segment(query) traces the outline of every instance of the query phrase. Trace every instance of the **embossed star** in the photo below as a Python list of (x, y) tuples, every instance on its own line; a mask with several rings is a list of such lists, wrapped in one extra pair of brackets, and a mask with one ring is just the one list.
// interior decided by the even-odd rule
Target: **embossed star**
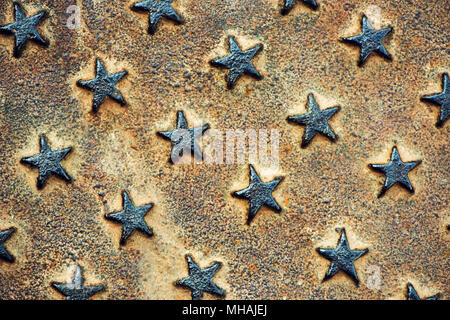
[(414, 189), (412, 186), (408, 177), (408, 173), (418, 165), (421, 163), (421, 160), (409, 162), (403, 162), (401, 159), (396, 146), (394, 146), (392, 150), (391, 157), (391, 161), (387, 164), (370, 164), (369, 167), (376, 171), (384, 173), (386, 175), (386, 179), (383, 187), (378, 197), (379, 198), (384, 195), (386, 191), (390, 188), (396, 183), (398, 183), (403, 186), (412, 193), (414, 193)]
[(367, 253), (369, 249), (357, 250), (351, 250), (349, 247), (347, 238), (346, 233), (344, 228), (337, 228), (336, 231), (341, 234), (337, 247), (334, 249), (330, 249), (318, 248), (316, 249), (319, 254), (331, 262), (330, 266), (323, 280), (326, 281), (340, 271), (342, 271), (348, 275), (355, 283), (358, 287), (359, 281), (354, 265), (354, 261), (358, 259)]
[(170, 131), (161, 131), (156, 133), (163, 138), (172, 142), (172, 149), (171, 156), (169, 160), (170, 162), (175, 164), (179, 162), (180, 158), (184, 151), (190, 151), (191, 155), (192, 153), (196, 159), (202, 159), (203, 155), (196, 141), (196, 138), (202, 135), (205, 131), (209, 129), (209, 124), (206, 124), (200, 127), (189, 128), (183, 112), (184, 111), (177, 111), (177, 124), (175, 129)]
[(15, 261), (15, 259), (5, 248), (3, 244), (4, 242), (10, 238), (10, 237), (16, 230), (15, 228), (11, 227), (11, 228), (4, 230), (0, 231), (0, 259), (2, 259), (6, 261), (11, 263)]
[(70, 147), (62, 150), (52, 151), (47, 142), (47, 138), (42, 134), (40, 137), (40, 154), (31, 157), (23, 158), (19, 161), (23, 164), (26, 164), (38, 168), (37, 188), (42, 189), (46, 184), (48, 178), (53, 174), (58, 176), (67, 182), (71, 182), (71, 179), (61, 166), (60, 163), (72, 149)]
[(283, 177), (277, 178), (274, 180), (267, 183), (263, 183), (260, 179), (257, 173), (252, 165), (250, 163), (249, 167), (250, 171), (250, 182), (248, 187), (242, 190), (233, 192), (232, 196), (242, 199), (247, 199), (250, 203), (248, 214), (247, 222), (248, 226), (254, 218), (261, 207), (265, 206), (269, 208), (278, 213), (282, 210), (278, 203), (275, 200), (272, 195), (272, 193), (278, 185), (283, 179)]
[(210, 61), (211, 66), (226, 68), (230, 70), (226, 77), (227, 85), (228, 90), (234, 87), (236, 81), (242, 74), (246, 74), (260, 81), (263, 77), (262, 76), (251, 63), (251, 59), (264, 47), (260, 44), (246, 51), (242, 51), (234, 39), (231, 35), (228, 39), (231, 54), (226, 57), (220, 58)]
[(203, 270), (202, 271), (194, 261), (190, 255), (186, 255), (186, 260), (187, 260), (189, 276), (175, 282), (175, 285), (186, 288), (191, 290), (191, 295), (193, 300), (198, 300), (203, 297), (204, 292), (214, 294), (221, 297), (225, 297), (225, 291), (217, 286), (212, 282), (212, 278), (220, 267), (223, 265), (219, 262), (214, 262), (213, 265)]
[(97, 293), (103, 290), (105, 288), (101, 285), (95, 286), (84, 286), (83, 280), (82, 271), (79, 265), (77, 265), (71, 283), (64, 284), (55, 282), (52, 282), (51, 286), (67, 298), (65, 300), (88, 300), (92, 296)]
[(440, 93), (430, 95), (421, 97), (421, 101), (432, 103), (440, 107), (440, 112), (438, 120), (435, 126), (442, 127), (444, 123), (448, 118), (450, 114), (450, 87), (449, 76), (446, 72), (442, 76), (442, 85), (443, 91)]
[(22, 54), (26, 44), (27, 40), (30, 40), (45, 47), (49, 46), (49, 42), (45, 39), (37, 32), (36, 27), (42, 19), (46, 17), (46, 12), (42, 11), (35, 15), (28, 18), (26, 16), (23, 9), (19, 3), (14, 3), (14, 10), (15, 22), (11, 24), (4, 26), (0, 27), (0, 32), (6, 34), (13, 34), (15, 37), (14, 54), (13, 52), (14, 57), (19, 58)]
[(294, 116), (288, 116), (287, 121), (301, 125), (306, 127), (302, 140), (301, 148), (304, 148), (308, 145), (317, 133), (320, 133), (325, 136), (332, 141), (335, 141), (337, 137), (329, 125), (328, 120), (339, 110), (338, 106), (330, 108), (324, 110), (320, 110), (314, 98), (313, 94), (308, 94), (308, 101), (306, 107), (308, 113), (302, 115)]
[(129, 72), (123, 71), (112, 75), (108, 75), (103, 66), (101, 61), (98, 57), (96, 60), (96, 74), (94, 79), (88, 80), (81, 80), (77, 81), (77, 86), (94, 92), (92, 111), (94, 113), (96, 113), (101, 105), (108, 96), (117, 102), (122, 106), (126, 106), (126, 102), (123, 97), (119, 90), (115, 88), (116, 84)]
[(131, 8), (135, 11), (150, 11), (148, 32), (151, 34), (154, 34), (158, 23), (161, 18), (166, 18), (175, 22), (176, 23), (181, 24), (182, 20), (178, 14), (176, 13), (171, 4), (174, 0), (146, 0), (133, 4)]
[[(417, 293), (412, 284), (408, 282), (407, 287), (407, 300), (422, 300)], [(438, 300), (440, 296), (439, 292), (438, 294), (435, 295), (424, 299), (423, 300)]]
[(119, 212), (109, 213), (105, 214), (106, 219), (121, 223), (123, 224), (121, 237), (120, 242), (121, 245), (125, 245), (126, 241), (130, 236), (134, 230), (138, 230), (149, 236), (153, 235), (152, 229), (148, 227), (148, 226), (144, 220), (144, 217), (154, 205), (152, 203), (138, 207), (135, 207), (126, 191), (122, 191), (123, 205), (123, 210)]
[(380, 30), (375, 30), (370, 23), (367, 17), (364, 14), (362, 17), (362, 25), (363, 33), (359, 35), (350, 37), (342, 38), (341, 41), (347, 42), (361, 46), (360, 56), (358, 64), (359, 66), (363, 65), (365, 61), (372, 52), (376, 52), (377, 53), (388, 60), (393, 60), (383, 45), (382, 42), (384, 38), (392, 29), (391, 27)]
[[(285, 0), (284, 6), (283, 7), (281, 11), (282, 14), (285, 15), (289, 13), (292, 9), (297, 0)], [(318, 6), (315, 0), (302, 0), (302, 1), (313, 9), (315, 9), (314, 10), (318, 8)]]

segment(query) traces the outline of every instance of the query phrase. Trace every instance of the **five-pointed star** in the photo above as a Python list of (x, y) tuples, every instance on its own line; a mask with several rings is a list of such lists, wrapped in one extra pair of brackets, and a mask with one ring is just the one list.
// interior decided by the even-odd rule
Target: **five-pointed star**
[(22, 7), (18, 3), (14, 3), (14, 10), (15, 22), (11, 24), (4, 26), (0, 27), (0, 32), (8, 34), (12, 34), (15, 36), (14, 57), (19, 58), (22, 54), (27, 40), (31, 40), (43, 46), (48, 46), (49, 42), (40, 36), (36, 29), (36, 27), (42, 19), (46, 16), (46, 12), (42, 11), (35, 15), (27, 18)]
[(217, 295), (221, 297), (225, 296), (225, 291), (217, 286), (212, 282), (212, 278), (219, 268), (221, 267), (222, 263), (218, 262), (214, 262), (213, 265), (203, 270), (202, 271), (194, 261), (190, 255), (186, 255), (186, 260), (187, 260), (189, 276), (175, 282), (175, 285), (183, 287), (191, 290), (191, 295), (193, 300), (198, 300), (202, 297), (204, 292), (205, 292)]
[(60, 160), (61, 162), (71, 150), (71, 147), (61, 150), (56, 151), (52, 151), (48, 144), (45, 135), (41, 134), (40, 137), (40, 154), (34, 156), (20, 159), (21, 163), (29, 165), (33, 167), (38, 167), (37, 189), (42, 189), (46, 184), (47, 179), (49, 178), (51, 174), (55, 174), (63, 179), (67, 182), (71, 182), (71, 179), (60, 165)]
[(362, 66), (369, 55), (374, 51), (389, 60), (393, 59), (382, 44), (383, 39), (392, 29), (391, 27), (380, 30), (375, 30), (370, 23), (367, 17), (363, 14), (362, 21), (362, 25), (363, 33), (359, 35), (350, 37), (342, 38), (342, 41), (356, 44), (361, 47), (360, 56), (358, 64), (360, 66)]
[[(408, 282), (407, 287), (407, 300), (422, 300), (417, 293), (412, 284)], [(423, 300), (438, 300), (440, 296), (439, 292), (438, 294), (435, 295), (424, 299)]]
[(231, 54), (225, 57), (216, 59), (209, 62), (213, 66), (226, 68), (230, 70), (227, 76), (226, 75), (227, 87), (228, 89), (232, 89), (240, 75), (244, 73), (253, 77), (258, 80), (262, 79), (262, 76), (251, 63), (251, 60), (263, 46), (260, 44), (246, 51), (242, 51), (232, 36), (228, 38), (229, 40), (229, 45)]
[(162, 137), (172, 142), (172, 149), (171, 156), (169, 161), (174, 164), (181, 160), (180, 157), (185, 152), (189, 152), (194, 155), (195, 159), (202, 159), (203, 155), (196, 141), (196, 138), (202, 135), (205, 131), (209, 129), (209, 124), (206, 124), (200, 127), (189, 128), (183, 112), (184, 111), (177, 111), (177, 124), (175, 129), (170, 131), (161, 131), (156, 133)]
[[(285, 0), (284, 6), (283, 7), (281, 11), (282, 14), (285, 15), (289, 13), (293, 7), (297, 0)], [(309, 5), (314, 10), (318, 8), (318, 6), (315, 0), (302, 0), (305, 4)]]
[(148, 32), (151, 34), (155, 33), (158, 22), (163, 17), (173, 21), (179, 24), (182, 23), (182, 20), (178, 14), (176, 13), (171, 4), (174, 0), (146, 0), (134, 4), (131, 8), (136, 11), (150, 11)]
[(272, 193), (274, 190), (283, 179), (283, 177), (276, 178), (276, 179), (267, 183), (263, 183), (259, 177), (253, 166), (251, 164), (249, 165), (250, 171), (250, 182), (248, 187), (242, 190), (233, 192), (232, 196), (243, 199), (249, 200), (250, 204), (248, 214), (247, 224), (249, 225), (261, 207), (264, 205), (278, 213), (282, 210), (281, 208), (275, 200), (272, 195)]
[(450, 114), (450, 85), (449, 76), (446, 72), (442, 76), (442, 86), (443, 90), (441, 93), (425, 96), (420, 99), (425, 102), (429, 102), (434, 104), (440, 106), (440, 112), (438, 120), (436, 126), (441, 127), (448, 118)]
[(15, 260), (13, 256), (4, 248), (3, 243), (10, 238), (11, 235), (16, 229), (12, 227), (11, 228), (4, 230), (0, 231), (0, 259), (2, 259), (6, 261), (11, 263)]
[(94, 79), (88, 80), (80, 80), (76, 82), (78, 86), (94, 92), (92, 110), (93, 114), (97, 112), (100, 106), (107, 97), (111, 98), (120, 104), (120, 105), (125, 106), (126, 102), (118, 89), (115, 88), (117, 82), (123, 78), (129, 72), (125, 71), (110, 75), (107, 74), (102, 64), (101, 60), (98, 57), (96, 60), (96, 74)]
[(123, 224), (121, 237), (120, 242), (121, 245), (125, 245), (126, 241), (130, 236), (135, 229), (139, 230), (149, 236), (153, 235), (152, 229), (148, 227), (148, 226), (144, 220), (144, 217), (153, 206), (152, 203), (138, 207), (135, 207), (126, 191), (122, 191), (123, 205), (123, 210), (119, 212), (109, 213), (105, 214), (105, 218), (114, 221), (118, 222)]
[(358, 287), (359, 281), (353, 262), (368, 252), (368, 249), (358, 250), (352, 250), (349, 248), (348, 241), (346, 235), (345, 229), (337, 228), (336, 231), (341, 234), (337, 247), (334, 249), (330, 249), (318, 248), (316, 249), (319, 254), (331, 262), (330, 266), (323, 280), (324, 282), (333, 276), (341, 270), (347, 274), (356, 284)]
[(103, 290), (105, 288), (101, 285), (95, 286), (84, 286), (83, 282), (82, 271), (79, 265), (77, 265), (71, 283), (64, 284), (60, 283), (52, 282), (52, 287), (54, 288), (67, 298), (65, 300), (88, 300), (92, 296), (97, 293)]
[(308, 94), (308, 101), (306, 107), (308, 113), (306, 114), (295, 116), (288, 116), (287, 121), (295, 123), (301, 125), (306, 126), (302, 141), (301, 147), (305, 148), (311, 141), (317, 133), (320, 133), (328, 138), (332, 141), (335, 141), (337, 137), (335, 133), (332, 130), (327, 121), (339, 110), (339, 106), (334, 107), (323, 110), (320, 110), (314, 98), (313, 94)]
[(383, 187), (378, 197), (379, 198), (384, 195), (385, 192), (396, 183), (399, 183), (412, 193), (414, 193), (414, 190), (412, 186), (408, 177), (408, 173), (418, 165), (421, 163), (421, 160), (409, 162), (403, 162), (401, 159), (396, 146), (394, 146), (392, 150), (391, 157), (391, 161), (387, 164), (370, 164), (369, 167), (386, 175), (386, 179)]

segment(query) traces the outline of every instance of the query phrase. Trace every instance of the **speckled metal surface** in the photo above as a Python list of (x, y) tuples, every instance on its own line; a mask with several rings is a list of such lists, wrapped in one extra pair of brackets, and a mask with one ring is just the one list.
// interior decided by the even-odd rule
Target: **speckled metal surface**
[[(13, 263), (0, 258), (0, 299), (64, 299), (51, 283), (98, 289), (91, 299), (191, 299), (191, 291), (174, 284), (189, 275), (185, 255), (192, 257), (200, 271), (216, 265), (211, 283), (228, 299), (391, 299), (449, 297), (449, 168), (449, 121), (438, 126), (439, 106), (420, 99), (443, 91), (443, 74), (450, 72), (449, 0), (348, 1), (318, 0), (316, 10), (303, 1), (296, 1), (290, 11), (281, 13), (285, 0), (179, 0), (169, 1), (181, 24), (162, 15), (149, 35), (149, 13), (131, 10), (136, 1), (120, 0), (24, 0), (20, 2), (28, 18), (45, 10), (46, 15), (35, 28), (49, 44), (46, 48), (28, 40), (19, 58), (14, 57), (14, 36), (0, 33), (0, 231), (14, 230), (0, 244), (15, 259)], [(285, 177), (271, 194), (281, 209), (280, 213), (263, 206), (250, 224), (246, 224), (249, 202), (232, 197), (232, 192), (248, 187), (250, 163), (218, 164), (204, 163), (175, 165), (167, 161), (173, 147), (156, 133), (175, 127), (177, 112), (182, 110), (191, 127), (207, 123), (213, 129), (275, 129), (279, 131), (279, 166), (275, 168), (251, 162), (263, 182)], [(286, 122), (288, 116), (304, 114), (308, 94), (313, 94), (321, 110), (339, 105), (339, 111), (327, 121), (338, 138), (334, 142), (318, 133), (304, 149), (300, 145), (305, 128)], [(72, 147), (60, 164), (72, 180), (68, 183), (53, 174), (42, 189), (36, 188), (37, 169), (20, 163), (20, 159), (39, 154), (39, 137), (44, 133), (53, 151)], [(243, 51), (263, 46), (250, 62), (263, 78), (242, 75), (229, 90), (223, 77), (230, 71), (212, 67), (209, 61), (230, 55), (228, 38), (232, 36)], [(105, 219), (105, 214), (122, 211), (122, 190), (129, 192), (136, 207), (154, 204), (144, 219), (154, 236), (134, 231), (121, 246), (122, 225)], [(339, 236), (334, 229), (344, 229), (350, 250), (369, 250), (353, 262), (360, 285), (341, 270), (323, 282), (331, 263), (317, 252), (318, 247), (334, 250)], [(392, 61), (373, 53), (358, 67), (359, 47), (340, 42), (342, 38), (361, 34), (361, 16), (365, 15), (375, 30), (393, 29), (381, 40)], [(128, 73), (111, 87), (103, 84), (101, 90), (116, 88), (126, 102), (125, 106), (107, 97), (95, 113), (91, 112), (94, 93), (77, 86), (77, 81), (95, 78), (96, 58), (100, 59), (108, 75)], [(386, 176), (370, 169), (369, 164), (386, 164), (395, 145), (403, 162), (423, 161), (408, 174), (414, 194), (396, 183), (379, 199)], [(0, 27), (14, 23), (14, 2), (0, 0)], [(73, 18), (67, 10), (73, 4), (80, 9), (80, 26), (68, 28), (68, 20)], [(220, 296), (205, 292), (203, 299), (216, 299)], [(191, 289), (199, 295), (204, 288)]]

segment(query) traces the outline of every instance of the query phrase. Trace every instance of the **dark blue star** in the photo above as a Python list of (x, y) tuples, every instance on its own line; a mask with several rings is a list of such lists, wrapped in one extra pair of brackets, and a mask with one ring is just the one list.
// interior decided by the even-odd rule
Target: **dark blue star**
[(76, 270), (71, 283), (64, 284), (60, 283), (52, 282), (52, 287), (66, 297), (66, 300), (88, 300), (92, 296), (97, 293), (103, 290), (105, 288), (101, 285), (95, 286), (84, 286), (83, 280), (82, 271), (79, 265), (77, 265)]
[[(412, 284), (408, 282), (407, 287), (407, 300), (422, 300), (417, 293)], [(424, 299), (423, 300), (438, 300), (440, 296), (439, 292), (438, 294), (435, 295)]]
[(275, 200), (272, 195), (272, 193), (278, 185), (283, 179), (283, 177), (277, 178), (274, 180), (267, 183), (263, 183), (260, 179), (257, 173), (252, 165), (250, 163), (249, 167), (250, 171), (250, 182), (248, 187), (242, 190), (233, 192), (232, 196), (243, 199), (249, 200), (250, 204), (248, 214), (247, 224), (249, 225), (261, 207), (265, 205), (269, 208), (278, 213), (282, 210), (281, 208)]
[(105, 214), (106, 219), (121, 223), (123, 224), (122, 229), (122, 233), (120, 241), (120, 245), (125, 245), (126, 241), (130, 236), (134, 230), (138, 230), (144, 233), (149, 236), (153, 235), (152, 229), (148, 227), (144, 219), (144, 217), (153, 206), (153, 203), (152, 203), (138, 207), (135, 207), (129, 197), (128, 193), (125, 191), (122, 192), (123, 204), (123, 210), (119, 212), (109, 213)]
[(189, 128), (183, 112), (184, 111), (177, 111), (177, 124), (175, 130), (157, 132), (157, 134), (163, 138), (172, 142), (172, 149), (171, 156), (169, 160), (172, 163), (176, 164), (179, 160), (184, 151), (190, 151), (193, 156), (197, 159), (202, 159), (203, 155), (196, 141), (196, 138), (202, 135), (205, 131), (209, 129), (209, 124), (204, 125), (200, 127)]
[(46, 17), (46, 12), (42, 11), (35, 15), (28, 18), (26, 16), (23, 9), (19, 3), (14, 3), (14, 10), (15, 22), (11, 24), (4, 26), (0, 27), (0, 33), (11, 34), (15, 35), (14, 57), (19, 58), (22, 54), (27, 40), (31, 40), (40, 45), (47, 47), (49, 44), (49, 42), (40, 36), (36, 29), (36, 27), (42, 19)]
[(15, 258), (4, 248), (3, 243), (10, 238), (10, 237), (16, 230), (15, 228), (11, 227), (11, 228), (4, 230), (0, 231), (0, 258), (6, 261), (11, 263), (15, 261)]
[(383, 196), (386, 191), (396, 183), (399, 183), (412, 193), (414, 193), (414, 189), (412, 186), (408, 177), (408, 173), (418, 165), (421, 163), (421, 160), (409, 162), (404, 163), (401, 159), (396, 146), (394, 146), (392, 150), (391, 157), (391, 161), (387, 164), (370, 164), (369, 167), (386, 175), (386, 179), (383, 187), (378, 197)]
[(151, 34), (155, 33), (158, 22), (163, 17), (173, 21), (179, 24), (182, 23), (182, 20), (178, 14), (176, 13), (171, 4), (173, 0), (146, 0), (133, 4), (131, 8), (136, 11), (150, 11), (148, 32)]
[[(281, 11), (282, 14), (285, 15), (289, 13), (292, 9), (297, 0), (285, 0), (284, 6), (283, 7)], [(314, 10), (318, 8), (318, 6), (315, 0), (302, 0), (302, 1), (313, 9), (315, 9)]]
[(198, 300), (202, 297), (204, 292), (205, 292), (217, 295), (221, 297), (225, 296), (225, 291), (217, 286), (212, 282), (212, 278), (220, 267), (223, 265), (219, 262), (214, 262), (213, 265), (203, 270), (202, 271), (194, 261), (190, 255), (186, 255), (186, 260), (187, 260), (189, 276), (175, 282), (175, 286), (180, 286), (191, 290), (191, 295), (193, 300)]
[(421, 97), (421, 101), (432, 103), (436, 105), (440, 106), (440, 112), (438, 120), (436, 126), (441, 127), (448, 118), (450, 114), (450, 83), (448, 74), (444, 73), (442, 77), (442, 85), (443, 91), (440, 93)]
[(109, 75), (106, 72), (101, 61), (98, 57), (96, 60), (96, 74), (94, 79), (88, 80), (81, 80), (77, 81), (77, 85), (83, 88), (94, 92), (93, 103), (92, 108), (92, 112), (96, 113), (101, 105), (107, 97), (111, 98), (120, 104), (120, 105), (125, 106), (126, 102), (118, 89), (115, 88), (117, 82), (127, 75), (127, 71), (123, 71), (115, 74)]
[(388, 60), (392, 59), (390, 55), (385, 48), (382, 43), (384, 38), (392, 29), (391, 27), (380, 30), (375, 30), (371, 25), (367, 17), (364, 14), (362, 17), (362, 25), (363, 33), (356, 36), (343, 38), (342, 41), (356, 44), (360, 46), (361, 48), (360, 56), (358, 64), (359, 66), (363, 65), (365, 61), (372, 52), (376, 52)]
[(37, 189), (42, 189), (46, 184), (47, 179), (53, 174), (57, 175), (63, 179), (67, 182), (71, 182), (71, 179), (60, 165), (60, 160), (61, 162), (72, 149), (70, 147), (65, 149), (56, 151), (52, 151), (48, 144), (45, 135), (42, 134), (40, 137), (40, 154), (35, 156), (20, 159), (21, 163), (29, 165), (33, 167), (38, 167)]
[(348, 241), (346, 235), (345, 229), (337, 228), (336, 231), (341, 234), (337, 247), (334, 249), (330, 249), (318, 248), (316, 249), (319, 254), (331, 262), (330, 266), (323, 280), (326, 281), (340, 271), (340, 270), (344, 272), (355, 282), (358, 287), (359, 281), (354, 265), (354, 261), (367, 253), (369, 249), (357, 250), (352, 250), (349, 248)]
[(258, 80), (262, 79), (262, 76), (251, 63), (251, 59), (256, 55), (258, 51), (262, 49), (263, 45), (258, 45), (246, 51), (242, 51), (232, 36), (228, 38), (229, 40), (229, 45), (231, 54), (229, 56), (217, 59), (210, 61), (211, 66), (220, 67), (230, 69), (229, 74), (226, 76), (227, 86), (228, 89), (232, 89), (234, 86), (237, 80), (243, 73), (249, 75)]
[(301, 147), (305, 148), (311, 141), (317, 133), (320, 133), (328, 138), (332, 141), (335, 141), (337, 137), (329, 125), (327, 121), (339, 110), (338, 106), (330, 108), (324, 110), (320, 110), (312, 94), (308, 94), (308, 101), (306, 107), (308, 113), (306, 114), (295, 116), (290, 116), (286, 119), (289, 121), (301, 125), (306, 126), (302, 141)]

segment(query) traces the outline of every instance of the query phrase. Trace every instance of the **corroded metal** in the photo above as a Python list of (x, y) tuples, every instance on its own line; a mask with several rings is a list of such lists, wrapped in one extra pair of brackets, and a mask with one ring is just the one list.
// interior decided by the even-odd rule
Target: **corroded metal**
[[(449, 298), (449, 160), (448, 81), (450, 62), (448, 19), (450, 1), (332, 1), (245, 0), (241, 1), (166, 1), (162, 12), (149, 1), (79, 0), (75, 1), (25, 0), (19, 2), (28, 19), (46, 11), (37, 24), (27, 24), (49, 45), (45, 47), (27, 39), (20, 56), (12, 33), (0, 34), (0, 247), (6, 250), (0, 257), (0, 299), (61, 299), (65, 297), (100, 299), (387, 299)], [(197, 161), (181, 164), (168, 163), (173, 147), (158, 134), (173, 127), (181, 113), (191, 128), (209, 127), (196, 138), (205, 138), (198, 151), (207, 152), (209, 131), (276, 130), (279, 134), (278, 165), (257, 160), (211, 162)], [(253, 199), (268, 200), (249, 190), (249, 202), (234, 198), (232, 192), (248, 188), (249, 164), (256, 168), (261, 181), (284, 180), (269, 192), (281, 210), (278, 214), (263, 205), (250, 224), (246, 224)], [(289, 116), (307, 114), (306, 103), (313, 94), (320, 112), (337, 105), (340, 109), (325, 121), (334, 134), (318, 134), (302, 148), (301, 141), (309, 126), (296, 126), (285, 121)], [(374, 30), (393, 29), (375, 40), (393, 58), (389, 61), (378, 54), (364, 55), (364, 65), (355, 63), (361, 48), (343, 43), (340, 39), (361, 33), (361, 19), (364, 15)], [(370, 169), (369, 164), (385, 164), (394, 145), (404, 164), (421, 160), (421, 164), (407, 173), (396, 170), (396, 178), (407, 176), (414, 193), (395, 183), (381, 198), (377, 198), (387, 176)], [(53, 174), (45, 175), (45, 188), (36, 187), (37, 168), (19, 163), (21, 159), (42, 153), (39, 138), (43, 133), (52, 150), (65, 150), (70, 146), (72, 152), (36, 164), (55, 169), (59, 161), (71, 184)], [(132, 196), (134, 209), (153, 207), (146, 216), (142, 210), (139, 227), (150, 226), (152, 231), (121, 235), (125, 223), (137, 227), (135, 217), (115, 224), (104, 217), (112, 212), (126, 211), (120, 194), (124, 189)], [(0, 0), (0, 27), (16, 22), (13, 1)], [(336, 229), (345, 229), (347, 246), (331, 249), (324, 258), (316, 248), (336, 248)], [(251, 54), (221, 63), (231, 70), (220, 70), (209, 63), (234, 54), (245, 54), (249, 49)], [(149, 13), (136, 13), (138, 3), (146, 3)]]

